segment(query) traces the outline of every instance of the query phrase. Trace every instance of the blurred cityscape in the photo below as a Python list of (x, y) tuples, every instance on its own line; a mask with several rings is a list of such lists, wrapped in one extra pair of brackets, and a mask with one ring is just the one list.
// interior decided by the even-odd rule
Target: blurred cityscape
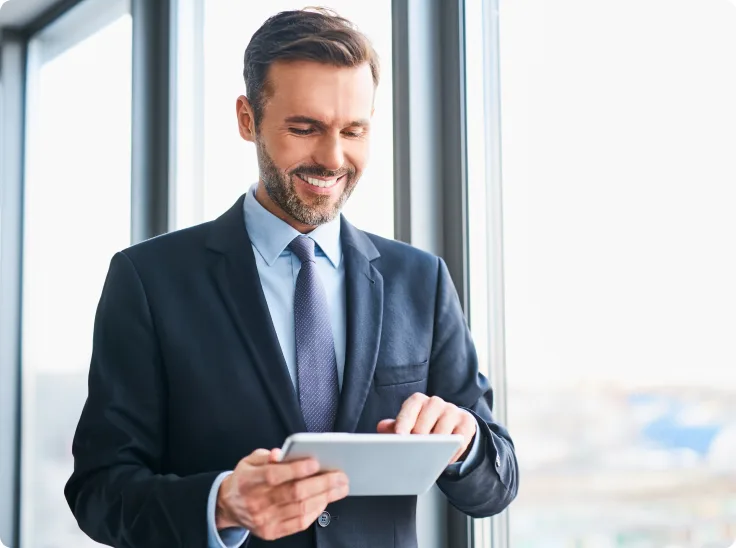
[(511, 547), (516, 548), (728, 548), (736, 541), (736, 398), (731, 388), (667, 388), (636, 390), (591, 384), (567, 389), (556, 388), (547, 392), (511, 390), (509, 396), (510, 430), (516, 443), (521, 465), (521, 492), (511, 511)]

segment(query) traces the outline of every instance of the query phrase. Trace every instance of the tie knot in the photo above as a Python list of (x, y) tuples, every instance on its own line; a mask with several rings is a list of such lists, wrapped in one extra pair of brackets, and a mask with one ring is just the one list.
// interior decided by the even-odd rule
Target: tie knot
[(315, 262), (315, 241), (306, 236), (300, 235), (295, 238), (288, 246), (293, 253), (299, 258), (302, 263), (309, 262)]

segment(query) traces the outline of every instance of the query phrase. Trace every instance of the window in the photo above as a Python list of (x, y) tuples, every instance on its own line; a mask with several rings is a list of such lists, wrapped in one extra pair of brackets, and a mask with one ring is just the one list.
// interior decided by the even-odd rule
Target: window
[[(504, 366), (502, 224), (500, 197), (500, 163), (498, 51), (498, 0), (465, 0), (465, 64), (466, 80), (468, 207), (469, 283), (469, 322), (478, 355), (480, 370), (490, 379), (494, 392), (494, 417), (503, 424), (507, 424)], [(474, 546), (486, 548), (507, 546), (507, 512), (492, 519), (475, 519), (473, 525)]]
[[(184, 24), (187, 51), (179, 60), (180, 76), (179, 91), (180, 101), (185, 100), (189, 111), (179, 110), (179, 148), (175, 229), (214, 218), (226, 211), (259, 177), (254, 146), (242, 140), (238, 132), (235, 107), (237, 97), (246, 93), (243, 78), (243, 54), (252, 34), (271, 16), (281, 11), (304, 8), (305, 4), (294, 0), (280, 0), (272, 2), (233, 2), (225, 0), (204, 0), (204, 14), (198, 14), (193, 11), (180, 16), (180, 25)], [(373, 125), (371, 161), (343, 212), (359, 228), (393, 238), (393, 151), (391, 59), (391, 2), (386, 0), (370, 3), (342, 0), (331, 5), (338, 13), (354, 22), (371, 40), (381, 60), (381, 80), (377, 93)], [(197, 62), (199, 46), (203, 48), (201, 66), (203, 87), (189, 66)], [(204, 19), (203, 35), (198, 37), (197, 19)], [(201, 174), (201, 180), (191, 176), (192, 172)], [(204, 137), (200, 139), (196, 133), (201, 131)]]
[[(736, 7), (725, 1), (620, 0), (615, 2), (517, 0), (500, 3), (499, 25), (502, 187), (503, 231), (487, 234), (491, 240), (502, 238), (505, 323), (505, 372), (509, 428), (516, 442), (521, 468), (521, 492), (509, 512), (509, 544), (515, 548), (560, 547), (727, 547), (736, 540), (736, 405), (733, 395), (736, 388), (736, 260), (733, 243), (736, 226), (733, 152), (736, 148)], [(481, 230), (480, 212), (471, 212), (471, 230)], [(486, 257), (481, 277), (497, 268)], [(485, 300), (488, 307), (497, 306), (490, 291)]]
[(130, 244), (131, 87), (131, 18), (118, 3), (103, 2), (83, 3), (31, 41), (27, 114), (28, 132), (24, 211), (22, 361), (22, 476), (21, 535), (23, 547), (77, 547), (95, 545), (79, 529), (62, 493), (73, 468), (71, 442), (87, 393), (87, 374), (90, 360), (94, 315), (111, 256)]

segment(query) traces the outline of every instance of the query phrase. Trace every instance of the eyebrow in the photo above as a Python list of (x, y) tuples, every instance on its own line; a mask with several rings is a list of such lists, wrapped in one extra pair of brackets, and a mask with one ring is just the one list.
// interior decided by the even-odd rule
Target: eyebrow
[[(315, 126), (322, 129), (326, 128), (328, 126), (324, 122), (307, 116), (297, 115), (299, 116), (292, 116), (285, 119), (285, 123), (307, 124)], [(359, 119), (349, 123), (346, 127), (368, 127), (370, 124), (369, 120), (365, 119)]]

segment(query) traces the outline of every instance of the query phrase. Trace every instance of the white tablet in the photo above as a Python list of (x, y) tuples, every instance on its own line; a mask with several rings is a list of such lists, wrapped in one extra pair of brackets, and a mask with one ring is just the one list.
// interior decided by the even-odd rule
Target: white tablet
[(349, 496), (406, 495), (418, 495), (427, 492), (444, 470), (455, 452), (461, 447), (464, 438), (460, 435), (415, 435), (327, 433), (299, 433), (288, 437), (282, 448), (282, 461), (289, 461), (312, 457), (319, 462), (321, 471), (342, 470), (349, 477)]

